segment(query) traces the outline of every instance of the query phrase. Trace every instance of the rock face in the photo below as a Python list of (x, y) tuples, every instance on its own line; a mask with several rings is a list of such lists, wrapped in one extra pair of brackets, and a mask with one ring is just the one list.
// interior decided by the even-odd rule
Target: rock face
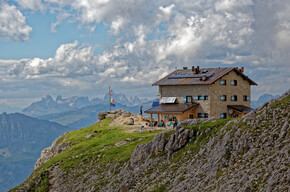
[[(168, 191), (173, 192), (194, 191), (241, 191), (245, 192), (258, 191), (290, 191), (290, 170), (289, 165), (290, 153), (289, 149), (290, 143), (290, 90), (287, 93), (275, 100), (270, 101), (240, 119), (227, 122), (223, 120), (219, 121), (212, 119), (210, 123), (201, 124), (199, 120), (183, 122), (177, 129), (157, 135), (149, 143), (137, 145), (129, 160), (123, 163), (117, 163), (112, 160), (102, 165), (96, 165), (95, 161), (81, 162), (76, 169), (65, 172), (57, 163), (48, 168), (49, 191), (111, 191), (115, 192), (124, 191)], [(29, 186), (40, 186), (39, 182), (27, 181), (20, 190), (28, 192)], [(117, 144), (123, 147), (123, 142)]]
[(44, 163), (50, 159), (54, 157), (64, 151), (70, 147), (70, 143), (64, 142), (60, 142), (61, 137), (59, 137), (53, 142), (51, 146), (45, 149), (41, 152), (41, 156), (37, 161), (35, 164), (35, 169), (37, 168)]
[(119, 109), (119, 110), (110, 111), (100, 112), (98, 113), (98, 117), (99, 121), (100, 121), (106, 118), (115, 118), (119, 116), (128, 117), (132, 114), (130, 112)]
[(166, 135), (169, 132), (165, 132), (159, 135), (156, 135), (153, 139), (153, 140), (146, 144), (142, 145), (138, 145), (135, 149), (132, 155), (130, 160), (131, 164), (131, 166), (134, 166), (141, 162), (145, 160), (149, 157), (153, 155), (157, 155), (163, 152), (167, 154), (168, 154), (168, 156), (172, 155), (175, 151), (177, 151), (183, 147), (192, 139), (196, 132), (192, 131), (188, 130), (189, 129), (180, 128), (172, 134), (167, 138)]

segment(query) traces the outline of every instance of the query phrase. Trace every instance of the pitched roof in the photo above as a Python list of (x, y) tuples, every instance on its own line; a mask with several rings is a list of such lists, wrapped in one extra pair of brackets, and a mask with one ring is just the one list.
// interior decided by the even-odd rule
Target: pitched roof
[(199, 105), (199, 104), (195, 102), (193, 103), (188, 103), (170, 104), (161, 104), (157, 106), (145, 111), (145, 113), (183, 113), (188, 110), (193, 108)]
[[(212, 84), (214, 83), (221, 78), (229, 73), (229, 72), (234, 71), (239, 75), (241, 75), (243, 79), (249, 81), (250, 85), (258, 85), (253, 81), (249, 78), (249, 77), (245, 75), (239, 70), (233, 67), (229, 68), (206, 68), (200, 69), (200, 70), (199, 74), (193, 74), (192, 70), (190, 69), (179, 69), (174, 71), (168, 75), (154, 83), (153, 86), (168, 85), (196, 85), (198, 84), (203, 85)], [(201, 80), (202, 76), (206, 76), (206, 80)]]
[(243, 105), (227, 105), (227, 107), (238, 111), (241, 112), (254, 110), (251, 108), (247, 107)]

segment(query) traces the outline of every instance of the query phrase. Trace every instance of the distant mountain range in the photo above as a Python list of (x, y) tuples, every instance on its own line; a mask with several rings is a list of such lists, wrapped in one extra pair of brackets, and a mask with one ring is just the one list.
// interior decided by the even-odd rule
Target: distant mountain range
[[(99, 111), (109, 111), (109, 97), (108, 93), (102, 98), (95, 98), (89, 101), (88, 97), (78, 97), (76, 96), (63, 99), (60, 95), (55, 100), (49, 95), (44, 98), (40, 101), (36, 102), (32, 104), (28, 107), (23, 110), (23, 113), (43, 119), (56, 122), (60, 124), (74, 128), (80, 128), (88, 126), (98, 121), (97, 116)], [(142, 105), (144, 106), (143, 110), (151, 108), (152, 101), (145, 99), (141, 99), (137, 97), (128, 97), (122, 93), (113, 93), (113, 97), (115, 101), (116, 107), (112, 107), (112, 110), (118, 109), (122, 109), (134, 113), (139, 113), (139, 106)], [(252, 101), (251, 104), (252, 108), (256, 108), (271, 99), (278, 97), (270, 94), (264, 94), (256, 101)]]
[[(62, 98), (61, 96), (57, 96), (55, 100), (49, 95), (48, 95), (41, 100), (33, 103), (28, 107), (22, 110), (22, 114), (23, 113), (30, 116), (35, 117), (51, 114), (55, 113), (59, 113), (70, 110), (75, 110), (87, 106), (99, 104), (104, 104), (109, 102), (109, 95), (108, 93), (103, 97), (105, 98), (94, 98), (90, 101), (89, 98), (85, 96), (80, 96), (82, 97), (75, 96), (67, 98)], [(148, 99), (140, 99), (140, 98), (136, 96), (132, 97), (127, 97), (125, 94), (121, 93), (116, 93), (112, 92), (113, 96), (111, 97), (114, 98), (115, 102), (120, 104), (123, 105), (130, 107), (143, 104), (144, 103), (148, 102)]]
[(36, 119), (19, 113), (9, 114), (4, 113), (0, 115), (0, 191), (5, 191), (10, 188), (20, 183), (32, 172), (34, 168), (34, 164), (39, 157), (42, 150), (47, 147), (50, 146), (54, 139), (58, 137), (67, 131), (71, 131), (72, 129), (50, 121)]
[[(70, 110), (58, 113), (50, 114), (42, 116), (39, 116), (38, 118), (51, 121), (74, 128), (75, 129), (81, 128), (92, 125), (92, 124), (97, 122), (98, 120), (98, 113), (102, 111), (109, 111), (109, 104), (99, 103), (100, 104), (91, 105), (83, 107), (79, 109), (77, 108)], [(140, 111), (139, 106), (129, 106), (123, 105), (119, 103), (115, 103), (116, 107), (112, 107), (112, 110), (121, 109), (128, 111), (132, 113), (140, 113)], [(143, 106), (143, 111), (147, 110), (147, 109), (151, 108), (153, 102), (149, 101), (146, 103), (142, 104)]]
[(272, 99), (274, 99), (280, 96), (278, 95), (274, 95), (276, 96), (269, 94), (265, 94), (261, 96), (260, 96), (258, 100), (254, 101), (251, 102), (251, 108), (255, 108), (254, 109), (262, 105), (268, 101)]

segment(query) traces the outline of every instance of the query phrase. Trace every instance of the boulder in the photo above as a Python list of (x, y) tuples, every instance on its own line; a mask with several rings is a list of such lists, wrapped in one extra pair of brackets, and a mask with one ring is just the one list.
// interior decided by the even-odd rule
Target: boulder
[(89, 134), (91, 135), (86, 135), (85, 138), (88, 139), (89, 139), (93, 138), (93, 135)]
[(126, 111), (124, 111), (121, 115), (124, 117), (130, 117), (131, 115), (131, 113)]
[(101, 120), (105, 119), (108, 113), (109, 112), (99, 112), (98, 115), (98, 119)]
[(113, 113), (114, 114), (109, 114), (105, 117), (108, 118), (112, 118), (113, 119), (117, 117), (117, 114)]
[(132, 118), (131, 117), (127, 123), (129, 125), (134, 125), (134, 119)]

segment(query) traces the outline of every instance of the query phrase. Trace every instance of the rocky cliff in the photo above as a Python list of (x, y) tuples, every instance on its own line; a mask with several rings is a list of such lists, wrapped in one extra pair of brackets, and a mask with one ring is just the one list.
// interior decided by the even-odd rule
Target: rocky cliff
[[(69, 143), (70, 147), (38, 167), (24, 183), (10, 191), (31, 191), (35, 190), (48, 191), (175, 191), (285, 191), (290, 191), (290, 152), (289, 148), (290, 144), (290, 90), (287, 93), (275, 100), (271, 100), (242, 118), (230, 120), (207, 120), (203, 122), (199, 120), (186, 121), (174, 130), (170, 130), (162, 133), (158, 131), (128, 132), (128, 129), (121, 126), (110, 126), (112, 120), (105, 119), (90, 127), (66, 134), (57, 141), (57, 143)], [(121, 141), (127, 141), (120, 145), (114, 145)], [(93, 135), (89, 139), (84, 136), (89, 134)]]

